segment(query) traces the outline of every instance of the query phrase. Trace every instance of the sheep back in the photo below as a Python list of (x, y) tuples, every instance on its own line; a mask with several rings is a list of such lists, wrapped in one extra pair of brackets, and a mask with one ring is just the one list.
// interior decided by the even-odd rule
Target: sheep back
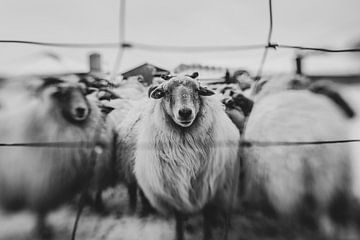
[(144, 106), (144, 102), (142, 101), (127, 101), (125, 106), (114, 110), (110, 115), (116, 123), (116, 130), (118, 137), (116, 143), (116, 169), (118, 176), (118, 180), (126, 184), (127, 185), (135, 183), (136, 179), (134, 173), (134, 168), (135, 154), (137, 138), (138, 127), (141, 116), (142, 110)]
[[(246, 194), (245, 199), (253, 203), (262, 203), (262, 199), (267, 199), (279, 214), (292, 214), (309, 193), (321, 207), (328, 207), (335, 194), (346, 192), (349, 184), (348, 144), (333, 144), (328, 145), (285, 146), (274, 146), (268, 147), (254, 146), (244, 149), (245, 190)], [(332, 103), (327, 97), (316, 95), (306, 91), (289, 91), (265, 97), (256, 103), (245, 128), (244, 136), (247, 140), (264, 141), (321, 141), (346, 139), (347, 129), (346, 120), (339, 108)]]

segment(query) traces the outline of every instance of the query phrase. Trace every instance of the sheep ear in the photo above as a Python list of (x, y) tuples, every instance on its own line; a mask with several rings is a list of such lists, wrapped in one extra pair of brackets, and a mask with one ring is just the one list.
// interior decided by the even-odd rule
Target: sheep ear
[(171, 78), (175, 76), (169, 74), (165, 75), (167, 74), (163, 74), (159, 76), (161, 77), (159, 78), (161, 78), (166, 81), (171, 79)]
[(199, 75), (199, 73), (198, 72), (194, 72), (190, 75), (186, 75), (194, 79), (196, 79)]
[(250, 112), (251, 113), (254, 103), (252, 100), (246, 97), (239, 93), (237, 94), (235, 94), (232, 98), (234, 102), (234, 104), (240, 107), (244, 113), (245, 116), (249, 116)]
[(215, 94), (215, 92), (205, 87), (201, 86), (200, 85), (198, 92), (199, 90), (199, 95), (204, 96), (210, 96)]
[(46, 87), (48, 86), (55, 85), (59, 84), (64, 83), (64, 80), (61, 79), (56, 77), (45, 77), (41, 79), (43, 80), (43, 86), (41, 87)]
[(100, 105), (100, 109), (103, 114), (107, 115), (112, 112), (115, 108), (114, 107), (102, 105), (101, 107)]
[(256, 82), (254, 88), (254, 94), (256, 94), (260, 92), (263, 88), (263, 86), (269, 81), (265, 80), (261, 80), (260, 82)]
[(148, 97), (150, 98), (151, 97), (151, 93), (159, 86), (157, 85), (153, 85), (149, 87), (148, 92)]
[(86, 87), (85, 90), (85, 94), (88, 95), (98, 91), (98, 89), (93, 87)]
[(60, 84), (55, 86), (54, 85), (54, 90), (52, 94), (55, 97), (59, 97), (63, 96), (66, 90), (65, 86), (64, 86)]
[(165, 94), (165, 93), (164, 89), (160, 86), (152, 86), (154, 87), (150, 87), (149, 92), (149, 97), (154, 99), (158, 99), (162, 98)]

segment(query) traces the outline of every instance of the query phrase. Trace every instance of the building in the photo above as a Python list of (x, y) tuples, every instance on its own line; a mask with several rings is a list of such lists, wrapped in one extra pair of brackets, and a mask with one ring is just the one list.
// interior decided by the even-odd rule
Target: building
[(348, 53), (339, 53), (335, 54), (321, 53), (310, 53), (312, 54), (300, 55), (296, 56), (296, 65), (295, 69), (297, 74), (302, 74), (306, 76), (310, 79), (314, 81), (324, 79), (329, 80), (340, 83), (360, 83), (360, 58), (356, 54)]
[(128, 77), (140, 75), (144, 78), (143, 83), (144, 85), (148, 85), (147, 86), (152, 84), (154, 76), (171, 74), (170, 73), (170, 71), (148, 63), (144, 63), (144, 64), (138, 66), (134, 68), (122, 73), (123, 78), (125, 81)]
[(198, 64), (181, 64), (175, 68), (174, 71), (175, 74), (191, 74), (194, 72), (198, 72), (199, 74), (199, 80), (204, 83), (209, 84), (217, 83), (221, 83), (225, 82), (225, 77), (228, 69), (221, 67), (210, 66)]

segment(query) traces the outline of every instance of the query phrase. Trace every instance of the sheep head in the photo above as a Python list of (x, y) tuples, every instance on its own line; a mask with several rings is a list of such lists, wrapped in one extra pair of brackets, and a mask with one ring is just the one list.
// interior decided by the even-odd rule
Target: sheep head
[(90, 114), (90, 106), (88, 101), (86, 97), (87, 91), (86, 86), (80, 83), (71, 83), (62, 81), (52, 84), (46, 83), (46, 79), (43, 87), (41, 90), (44, 97), (48, 96), (49, 99), (53, 104), (61, 113), (66, 120), (73, 123), (79, 123), (83, 122), (87, 119)]
[(198, 113), (201, 106), (201, 96), (209, 96), (214, 94), (214, 92), (200, 85), (199, 81), (196, 78), (198, 74), (194, 74), (190, 76), (175, 76), (159, 85), (150, 89), (149, 96), (154, 99), (161, 99), (163, 107), (168, 116), (170, 116), (174, 123), (184, 128), (190, 127), (196, 118)]

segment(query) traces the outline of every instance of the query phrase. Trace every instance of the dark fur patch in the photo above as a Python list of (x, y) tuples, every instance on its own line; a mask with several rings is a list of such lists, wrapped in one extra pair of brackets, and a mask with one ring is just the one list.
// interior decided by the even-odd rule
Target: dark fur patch
[(340, 93), (325, 84), (314, 84), (308, 89), (314, 93), (324, 95), (331, 99), (344, 113), (347, 116), (345, 117), (351, 118), (355, 117), (356, 114), (355, 113), (351, 106), (344, 100)]

